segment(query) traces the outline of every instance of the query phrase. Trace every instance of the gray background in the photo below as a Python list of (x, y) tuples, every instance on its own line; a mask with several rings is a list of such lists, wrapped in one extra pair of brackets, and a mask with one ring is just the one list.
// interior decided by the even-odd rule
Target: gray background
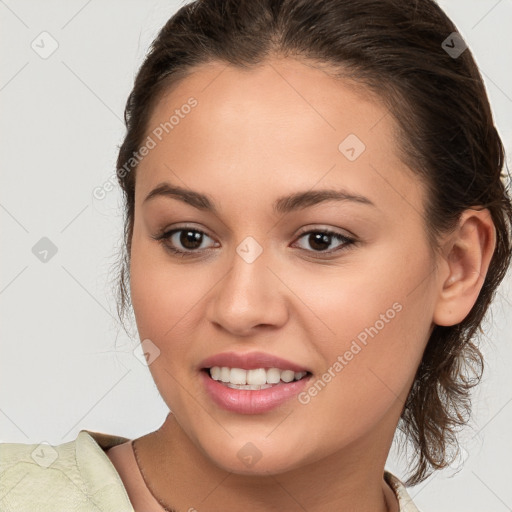
[[(137, 358), (138, 339), (128, 337), (116, 321), (112, 268), (121, 243), (122, 223), (121, 197), (116, 188), (100, 201), (92, 196), (94, 188), (102, 185), (114, 173), (116, 152), (124, 133), (123, 108), (135, 74), (154, 35), (179, 6), (178, 2), (133, 0), (45, 1), (0, 0), (0, 87), (1, 173), (0, 201), (2, 273), (0, 283), (0, 303), (2, 318), (0, 372), (0, 442), (57, 443), (73, 440), (82, 427), (133, 438), (160, 427), (167, 412), (146, 366)], [(483, 382), (475, 393), (473, 422), (461, 435), (465, 464), (439, 473), (409, 491), (423, 512), (500, 512), (512, 509), (512, 445), (511, 436), (512, 412), (511, 275), (499, 290), (482, 343), (487, 363)], [(499, 131), (510, 155), (512, 144), (512, 33), (512, 0), (442, 0), (441, 4), (472, 50), (483, 73)], [(33, 248), (48, 249), (40, 239), (46, 236), (58, 250), (44, 262), (34, 255)], [(393, 448), (387, 467), (401, 478), (405, 473), (405, 465)], [(41, 54), (59, 44), (53, 54), (44, 59), (30, 46), (34, 44)], [(39, 36), (44, 30), (52, 36)]]

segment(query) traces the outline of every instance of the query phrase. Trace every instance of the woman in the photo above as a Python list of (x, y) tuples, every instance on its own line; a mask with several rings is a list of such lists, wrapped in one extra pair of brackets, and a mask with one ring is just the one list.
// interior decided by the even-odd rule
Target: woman
[[(161, 30), (138, 74), (126, 107), (127, 134), (118, 155), (117, 173), (125, 198), (125, 265), (120, 277), (120, 314), (132, 304), (148, 367), (170, 412), (161, 428), (135, 440), (83, 430), (73, 442), (38, 452), (30, 445), (2, 444), (3, 510), (20, 510), (26, 503), (46, 503), (48, 509), (162, 511), (278, 510), (339, 511), (416, 511), (404, 485), (414, 485), (449, 463), (457, 428), (468, 420), (470, 391), (480, 376), (482, 359), (473, 337), (510, 263), (512, 206), (501, 179), (503, 149), (493, 121), (482, 80), (471, 55), (449, 19), (433, 1), (218, 1), (193, 2), (180, 9)], [(408, 436), (418, 453), (409, 479), (404, 483), (383, 468), (397, 427)]]

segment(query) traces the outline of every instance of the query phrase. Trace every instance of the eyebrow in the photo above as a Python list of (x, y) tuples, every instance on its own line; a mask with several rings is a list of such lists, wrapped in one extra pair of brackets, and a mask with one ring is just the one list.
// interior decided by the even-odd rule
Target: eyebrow
[[(298, 192), (278, 198), (273, 205), (274, 212), (282, 214), (313, 206), (320, 203), (328, 201), (349, 201), (371, 206), (376, 207), (374, 203), (366, 197), (343, 190), (321, 189), (322, 190)], [(165, 182), (156, 186), (144, 199), (143, 204), (157, 197), (167, 197), (176, 199), (188, 204), (198, 209), (218, 214), (219, 212), (214, 200), (210, 196), (192, 190), (177, 186)]]

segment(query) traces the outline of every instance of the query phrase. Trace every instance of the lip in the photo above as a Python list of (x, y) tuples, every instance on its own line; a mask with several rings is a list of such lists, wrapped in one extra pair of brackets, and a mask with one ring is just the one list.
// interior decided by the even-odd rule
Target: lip
[(227, 352), (214, 355), (204, 360), (200, 363), (200, 370), (217, 366), (221, 367), (238, 368), (247, 370), (259, 368), (277, 368), (283, 370), (292, 370), (295, 372), (300, 372), (305, 371), (311, 373), (309, 369), (291, 361), (267, 353), (259, 352), (240, 353), (238, 352)]
[(261, 414), (272, 410), (296, 396), (304, 389), (311, 377), (310, 374), (297, 381), (277, 384), (269, 388), (257, 390), (242, 390), (230, 388), (211, 378), (207, 370), (203, 370), (199, 372), (203, 384), (208, 395), (216, 405), (228, 411), (240, 414)]

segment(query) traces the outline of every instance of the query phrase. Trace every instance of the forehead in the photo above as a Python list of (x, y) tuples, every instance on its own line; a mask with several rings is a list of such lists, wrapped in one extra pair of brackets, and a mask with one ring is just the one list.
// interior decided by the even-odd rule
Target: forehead
[[(137, 183), (140, 197), (161, 181), (178, 177), (215, 195), (215, 191), (239, 193), (242, 188), (246, 195), (253, 191), (264, 197), (271, 184), (278, 195), (295, 187), (299, 189), (312, 188), (317, 184), (331, 188), (343, 183), (350, 189), (361, 187), (376, 198), (387, 194), (390, 201), (421, 195), (418, 182), (400, 159), (396, 140), (397, 126), (384, 104), (365, 88), (347, 80), (335, 79), (316, 67), (292, 59), (270, 60), (256, 67), (244, 69), (217, 62), (201, 65), (166, 91), (153, 110), (145, 137), (162, 138), (138, 166)], [(192, 97), (197, 106), (188, 108)]]
[(196, 123), (217, 123), (224, 128), (244, 126), (246, 132), (254, 125), (262, 136), (275, 136), (282, 127), (293, 128), (295, 132), (302, 129), (302, 133), (310, 137), (314, 130), (318, 135), (336, 139), (349, 130), (362, 136), (382, 121), (384, 129), (374, 133), (374, 138), (380, 134), (389, 135), (388, 130), (395, 126), (393, 118), (377, 96), (356, 82), (345, 79), (335, 79), (309, 61), (300, 61), (293, 59), (273, 59), (249, 68), (236, 67), (220, 62), (210, 62), (193, 68), (185, 77), (174, 83), (166, 90), (155, 107), (149, 122), (148, 130), (169, 119), (169, 114), (179, 110), (192, 95), (199, 103), (201, 115), (196, 117)]

